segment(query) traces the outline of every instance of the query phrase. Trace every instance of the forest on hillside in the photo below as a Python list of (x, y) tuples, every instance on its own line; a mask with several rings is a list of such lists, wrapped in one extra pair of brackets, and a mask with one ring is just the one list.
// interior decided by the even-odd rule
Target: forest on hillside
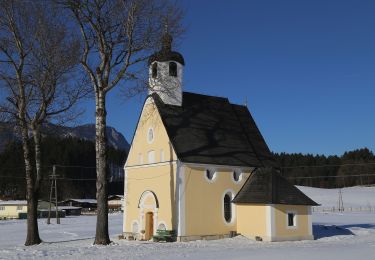
[[(95, 182), (96, 178), (95, 163), (95, 144), (91, 141), (71, 137), (67, 138), (52, 137), (43, 137), (42, 150), (42, 161), (44, 166), (44, 177), (41, 190), (40, 199), (48, 199), (50, 190), (50, 181), (49, 177), (52, 173), (53, 165), (56, 165), (56, 173), (58, 176), (58, 199), (61, 200), (71, 198), (95, 198), (96, 188)], [(18, 142), (9, 142), (3, 151), (0, 155), (0, 199), (25, 199), (26, 191), (26, 186), (22, 145)], [(122, 150), (117, 150), (108, 146), (108, 156), (109, 190), (109, 194), (123, 194), (123, 178), (124, 174), (123, 167), (127, 156), (127, 152)]]
[(366, 148), (365, 148), (355, 150), (346, 152), (340, 156), (333, 155), (333, 156), (318, 155), (295, 153), (291, 154), (285, 153), (274, 153), (274, 157), (281, 167), (281, 174), (289, 180), (292, 184), (299, 185), (326, 188), (332, 188), (347, 187), (361, 185), (371, 185), (375, 184), (375, 156), (373, 152)]

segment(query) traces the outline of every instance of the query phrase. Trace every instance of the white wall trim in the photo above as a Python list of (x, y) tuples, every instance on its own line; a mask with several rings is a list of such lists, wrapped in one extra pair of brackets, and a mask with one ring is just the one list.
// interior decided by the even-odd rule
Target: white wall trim
[(127, 178), (127, 171), (125, 168), (124, 173), (124, 191), (123, 208), (123, 232), (127, 232), (126, 228), (127, 220), (127, 213), (128, 215), (127, 208), (127, 203), (128, 199), (127, 198), (128, 194), (128, 190), (127, 183), (128, 183)]
[(312, 226), (312, 207), (310, 206), (306, 207), (308, 208), (308, 217), (307, 215), (308, 219), (308, 235), (312, 235), (311, 236), (313, 235)]
[(176, 181), (177, 195), (176, 199), (177, 207), (176, 206), (177, 212), (177, 222), (178, 236), (183, 236), (186, 234), (185, 225), (185, 219), (186, 215), (185, 210), (185, 188), (186, 190), (185, 183), (185, 166), (179, 160), (177, 163)]
[(178, 161), (176, 160), (172, 160), (170, 161), (158, 162), (149, 164), (135, 165), (129, 166), (125, 166), (125, 169), (133, 169), (144, 168), (160, 166), (170, 165), (171, 163), (175, 163)]
[(274, 238), (276, 234), (275, 229), (275, 211), (273, 203), (268, 205), (266, 205), (266, 232), (268, 237), (272, 240), (273, 236)]
[[(197, 168), (207, 168), (224, 169), (232, 169), (239, 168), (239, 166), (227, 165), (208, 164), (197, 163), (184, 163), (184, 165), (186, 165), (190, 167)], [(256, 167), (243, 167), (241, 166), (243, 171), (251, 171)]]
[(221, 198), (221, 209), (222, 207), (221, 214), (223, 223), (227, 226), (233, 226), (236, 222), (236, 208), (235, 204), (231, 202), (231, 221), (229, 222), (226, 221), (224, 215), (224, 198), (226, 194), (230, 194), (231, 196), (231, 200), (233, 200), (235, 196), (235, 192), (231, 189), (226, 189), (222, 195)]
[[(293, 230), (294, 229), (298, 229), (298, 212), (295, 210), (286, 210), (286, 228), (289, 229)], [(293, 226), (289, 226), (288, 219), (289, 221), (288, 216), (290, 214), (294, 214), (294, 216), (293, 220), (294, 224)]]

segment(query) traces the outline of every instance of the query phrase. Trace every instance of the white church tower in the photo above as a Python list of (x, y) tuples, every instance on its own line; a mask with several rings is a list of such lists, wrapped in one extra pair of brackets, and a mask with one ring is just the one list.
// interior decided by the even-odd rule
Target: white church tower
[(167, 32), (162, 39), (162, 47), (160, 51), (155, 53), (150, 57), (148, 62), (149, 66), (149, 94), (157, 93), (161, 99), (165, 104), (178, 106), (182, 106), (182, 86), (183, 68), (185, 64), (183, 56), (179, 53), (172, 50), (172, 37)]

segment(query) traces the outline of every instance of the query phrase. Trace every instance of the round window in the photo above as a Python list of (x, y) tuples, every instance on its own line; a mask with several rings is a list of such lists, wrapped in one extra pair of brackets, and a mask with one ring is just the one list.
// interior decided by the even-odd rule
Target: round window
[(151, 143), (153, 142), (154, 138), (154, 132), (152, 128), (149, 128), (148, 132), (148, 136), (147, 139), (148, 137), (148, 142)]

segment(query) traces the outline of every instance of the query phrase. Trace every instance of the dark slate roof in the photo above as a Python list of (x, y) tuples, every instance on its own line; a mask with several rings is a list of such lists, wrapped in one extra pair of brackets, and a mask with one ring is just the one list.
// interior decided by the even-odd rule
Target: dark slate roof
[(174, 61), (178, 62), (183, 65), (185, 65), (185, 62), (183, 57), (180, 53), (173, 51), (162, 51), (164, 50), (157, 52), (150, 56), (148, 62), (149, 65), (155, 61), (163, 62), (168, 61)]
[(279, 175), (277, 171), (273, 168), (267, 167), (269, 168), (259, 168), (249, 177), (241, 189), (233, 200), (234, 203), (242, 204), (277, 204), (300, 205), (304, 205), (317, 206), (318, 204), (308, 197), (296, 187), (288, 182), (286, 179)]
[(254, 167), (275, 166), (275, 162), (247, 107), (232, 104), (225, 98), (204, 95), (186, 92), (184, 92), (182, 106), (165, 105), (155, 93), (154, 96), (158, 109), (167, 132), (178, 157), (182, 162), (236, 166), (247, 166)]

